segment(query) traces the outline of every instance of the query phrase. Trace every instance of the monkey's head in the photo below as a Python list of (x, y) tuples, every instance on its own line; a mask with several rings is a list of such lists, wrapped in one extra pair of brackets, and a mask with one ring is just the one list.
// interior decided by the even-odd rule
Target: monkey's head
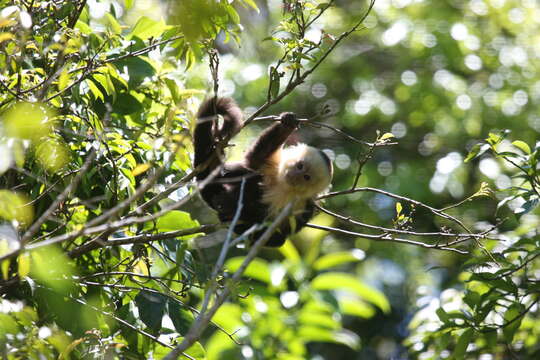
[(305, 144), (299, 144), (294, 146), (288, 147), (282, 150), (282, 154), (279, 171), (285, 182), (297, 196), (303, 199), (312, 198), (326, 189), (331, 183), (333, 172), (332, 162), (326, 154), (317, 148), (309, 146)]

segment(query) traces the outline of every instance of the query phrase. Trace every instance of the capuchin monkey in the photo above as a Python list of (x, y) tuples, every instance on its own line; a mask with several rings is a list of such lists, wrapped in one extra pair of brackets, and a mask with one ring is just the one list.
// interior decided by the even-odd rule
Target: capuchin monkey
[[(210, 164), (196, 176), (198, 181), (206, 179), (216, 168), (220, 167), (218, 174), (201, 189), (201, 195), (211, 208), (217, 211), (219, 219), (223, 222), (231, 222), (237, 211), (242, 184), (244, 179), (243, 207), (239, 216), (239, 220), (234, 229), (235, 233), (240, 234), (257, 224), (272, 220), (290, 202), (294, 200), (293, 219), (285, 220), (265, 245), (275, 247), (281, 246), (289, 235), (300, 230), (314, 214), (314, 198), (329, 186), (332, 179), (333, 169), (331, 161), (327, 155), (319, 149), (303, 144), (299, 144), (283, 148), (283, 144), (299, 124), (295, 114), (289, 112), (281, 114), (279, 120), (262, 132), (245, 155), (243, 161), (222, 163), (223, 151), (216, 157), (217, 145), (220, 140), (236, 135), (242, 127), (243, 114), (233, 99), (213, 97), (205, 101), (199, 108), (194, 136), (194, 146), (195, 150), (194, 165), (199, 166), (212, 157)], [(255, 240), (266, 230), (262, 229), (255, 233)], [(218, 113), (224, 119), (220, 127), (218, 123)]]

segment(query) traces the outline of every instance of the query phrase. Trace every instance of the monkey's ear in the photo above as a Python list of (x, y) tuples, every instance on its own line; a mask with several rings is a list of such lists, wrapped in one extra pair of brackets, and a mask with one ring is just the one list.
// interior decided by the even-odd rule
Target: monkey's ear
[(280, 122), (284, 125), (291, 128), (296, 128), (298, 125), (298, 120), (296, 114), (292, 112), (285, 112), (280, 115)]

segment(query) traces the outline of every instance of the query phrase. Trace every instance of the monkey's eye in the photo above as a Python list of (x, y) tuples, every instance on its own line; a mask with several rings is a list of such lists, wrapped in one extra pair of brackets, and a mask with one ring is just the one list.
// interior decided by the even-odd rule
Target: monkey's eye
[(302, 170), (304, 166), (303, 162), (298, 162), (296, 165), (297, 169)]
[(304, 178), (307, 182), (308, 181), (311, 179), (310, 175), (306, 174), (305, 176), (304, 174)]

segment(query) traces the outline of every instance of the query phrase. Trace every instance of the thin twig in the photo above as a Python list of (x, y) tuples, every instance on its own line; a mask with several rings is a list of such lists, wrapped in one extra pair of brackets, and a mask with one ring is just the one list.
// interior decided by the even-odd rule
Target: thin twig
[(445, 246), (441, 246), (437, 244), (428, 244), (421, 242), (411, 240), (407, 239), (397, 238), (389, 234), (385, 234), (375, 235), (360, 233), (332, 227), (325, 226), (309, 223), (307, 223), (306, 226), (316, 229), (332, 232), (373, 240), (381, 241), (385, 241), (408, 244), (422, 247), (432, 249), (446, 250), (449, 251), (464, 255), (468, 254), (468, 252), (463, 250)]
[(399, 195), (388, 192), (380, 189), (369, 187), (359, 187), (351, 189), (327, 193), (322, 195), (317, 198), (317, 200), (334, 197), (336, 196), (354, 193), (364, 191), (379, 193), (387, 196), (393, 198), (413, 204), (417, 206), (422, 207), (429, 210), (434, 214), (445, 219), (452, 221), (457, 224), (470, 234), (471, 232), (460, 220), (452, 216), (445, 213), (438, 209), (432, 207), (419, 201)]

